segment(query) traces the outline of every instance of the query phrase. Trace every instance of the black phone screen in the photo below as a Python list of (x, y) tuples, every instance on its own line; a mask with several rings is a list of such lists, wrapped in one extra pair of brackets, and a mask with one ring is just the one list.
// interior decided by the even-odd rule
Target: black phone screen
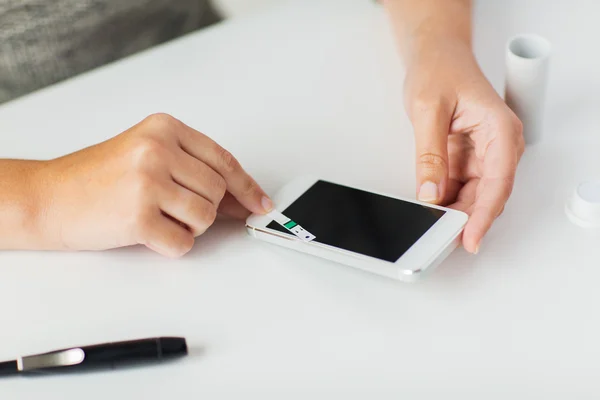
[[(317, 237), (314, 241), (390, 262), (395, 262), (444, 215), (445, 211), (423, 206), (393, 198), (319, 180), (282, 212)], [(267, 227), (285, 233), (290, 233), (273, 220)]]

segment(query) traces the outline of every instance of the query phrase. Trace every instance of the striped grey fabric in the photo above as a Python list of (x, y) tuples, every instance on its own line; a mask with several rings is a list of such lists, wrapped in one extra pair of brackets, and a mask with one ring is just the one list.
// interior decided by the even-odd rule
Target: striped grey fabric
[(209, 7), (208, 0), (0, 0), (0, 103), (4, 102), (46, 86), (195, 30), (218, 20), (218, 16)]

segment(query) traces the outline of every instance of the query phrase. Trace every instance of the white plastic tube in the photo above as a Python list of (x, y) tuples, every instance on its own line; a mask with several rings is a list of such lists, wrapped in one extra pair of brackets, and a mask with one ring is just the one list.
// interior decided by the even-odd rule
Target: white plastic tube
[(541, 140), (543, 131), (544, 114), (546, 93), (548, 78), (548, 69), (551, 51), (551, 45), (549, 41), (539, 35), (520, 35), (509, 40), (506, 50), (506, 72), (505, 101), (520, 119), (523, 124), (523, 133), (526, 144), (533, 144)]

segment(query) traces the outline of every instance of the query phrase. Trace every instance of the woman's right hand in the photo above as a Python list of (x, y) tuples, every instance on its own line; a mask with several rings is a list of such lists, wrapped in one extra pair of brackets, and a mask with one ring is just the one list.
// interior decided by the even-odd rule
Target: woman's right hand
[(74, 250), (99, 250), (141, 244), (168, 257), (178, 257), (188, 252), (194, 244), (194, 238), (202, 234), (214, 222), (218, 211), (241, 219), (251, 212), (263, 214), (272, 209), (272, 203), (261, 188), (243, 169), (233, 156), (208, 137), (166, 114), (156, 114), (148, 117), (130, 129), (107, 141), (66, 156), (43, 163), (38, 170), (37, 182), (41, 182), (39, 192), (42, 206), (38, 212), (37, 228), (43, 240), (42, 247), (49, 249)]

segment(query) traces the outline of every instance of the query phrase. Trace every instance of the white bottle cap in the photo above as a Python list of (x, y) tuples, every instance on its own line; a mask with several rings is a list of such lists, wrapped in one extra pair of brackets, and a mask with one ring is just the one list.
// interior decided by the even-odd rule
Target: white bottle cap
[(580, 183), (568, 201), (565, 208), (567, 215), (572, 222), (580, 226), (588, 228), (600, 227), (600, 180), (590, 181)]

